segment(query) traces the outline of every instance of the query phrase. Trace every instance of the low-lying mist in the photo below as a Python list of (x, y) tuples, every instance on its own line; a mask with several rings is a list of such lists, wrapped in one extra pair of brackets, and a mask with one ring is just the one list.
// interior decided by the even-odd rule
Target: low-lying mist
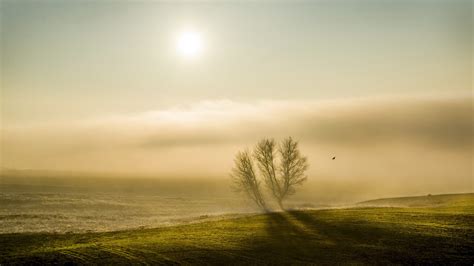
[[(418, 98), (393, 98), (357, 99), (333, 101), (265, 101), (254, 103), (241, 103), (229, 101), (211, 101), (136, 114), (119, 115), (78, 120), (39, 122), (35, 124), (7, 124), (2, 127), (1, 152), (3, 169), (63, 171), (70, 172), (105, 173), (110, 177), (123, 176), (134, 177), (141, 176), (158, 179), (170, 177), (180, 180), (185, 176), (188, 180), (212, 177), (213, 182), (226, 182), (237, 151), (251, 146), (262, 137), (273, 137), (278, 139), (290, 135), (299, 140), (302, 152), (308, 156), (310, 167), (308, 171), (309, 182), (304, 188), (322, 189), (327, 193), (329, 187), (341, 194), (354, 194), (349, 191), (367, 191), (368, 196), (433, 192), (464, 192), (472, 188), (472, 97)], [(183, 182), (182, 186), (190, 186), (192, 182)]]

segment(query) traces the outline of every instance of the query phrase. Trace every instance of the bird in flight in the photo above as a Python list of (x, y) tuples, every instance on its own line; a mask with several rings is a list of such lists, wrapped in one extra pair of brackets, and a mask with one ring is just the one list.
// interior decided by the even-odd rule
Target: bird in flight
[(335, 155), (333, 158), (332, 156), (332, 160), (335, 160), (336, 159)]

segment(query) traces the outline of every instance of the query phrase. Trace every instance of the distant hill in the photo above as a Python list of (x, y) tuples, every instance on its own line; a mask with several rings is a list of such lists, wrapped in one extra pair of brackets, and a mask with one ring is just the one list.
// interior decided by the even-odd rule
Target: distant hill
[(452, 194), (430, 195), (421, 196), (407, 197), (385, 198), (365, 201), (357, 203), (356, 205), (362, 207), (445, 207), (453, 205), (460, 206), (464, 206), (472, 204), (474, 201), (474, 193), (464, 193), (462, 194)]

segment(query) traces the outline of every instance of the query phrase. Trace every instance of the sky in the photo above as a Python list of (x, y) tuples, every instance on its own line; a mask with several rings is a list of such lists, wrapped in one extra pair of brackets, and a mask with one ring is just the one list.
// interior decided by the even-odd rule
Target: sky
[[(309, 177), (318, 180), (330, 180), (426, 185), (433, 191), (453, 191), (472, 190), (472, 34), (472, 1), (241, 1), (199, 2), (121, 1), (4, 1), (0, 3), (1, 85), (1, 166), (5, 169), (28, 169), (139, 174), (158, 176), (213, 176), (227, 178), (236, 152), (252, 145), (262, 137), (281, 138), (290, 134), (298, 140), (310, 163)], [(177, 51), (177, 41), (182, 32), (199, 33), (202, 46), (200, 54), (192, 58), (184, 56)], [(328, 160), (337, 155), (337, 161)]]

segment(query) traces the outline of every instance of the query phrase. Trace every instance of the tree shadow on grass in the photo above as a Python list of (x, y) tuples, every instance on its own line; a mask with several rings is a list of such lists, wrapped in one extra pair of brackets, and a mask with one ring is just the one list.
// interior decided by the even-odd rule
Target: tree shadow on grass
[[(351, 219), (329, 220), (320, 216), (320, 211), (289, 211), (291, 212), (269, 214), (266, 228), (268, 239), (262, 246), (254, 248), (267, 259), (268, 263), (289, 263), (293, 262), (325, 264), (349, 263), (364, 264), (424, 264), (429, 263), (442, 264), (460, 262), (467, 262), (473, 257), (466, 252), (469, 248), (468, 243), (453, 243), (450, 237), (436, 236), (409, 231), (401, 230), (399, 225), (388, 226), (379, 222), (374, 222)], [(272, 256), (274, 254), (278, 254), (277, 258)]]
[(272, 213), (267, 215), (267, 223), (266, 232), (268, 237), (262, 245), (255, 248), (259, 254), (266, 258), (269, 263), (313, 263), (332, 264), (338, 262), (347, 262), (362, 263), (367, 262), (366, 258), (353, 254), (353, 247), (349, 253), (347, 248), (340, 243), (341, 239), (336, 231), (328, 232), (331, 226), (327, 223), (310, 215), (308, 216), (303, 216), (298, 213), (287, 213)]
[(322, 237), (319, 231), (314, 228), (308, 231), (308, 228), (294, 220), (288, 213), (272, 213), (267, 215), (266, 234), (268, 238), (265, 241), (262, 246), (255, 247), (260, 251), (256, 252), (265, 255), (270, 250), (270, 256), (266, 256), (270, 263), (271, 262), (276, 259), (275, 263), (282, 262), (297, 262), (306, 263), (314, 262), (316, 257), (320, 260), (328, 253), (327, 250), (330, 249), (333, 244), (331, 241)]

